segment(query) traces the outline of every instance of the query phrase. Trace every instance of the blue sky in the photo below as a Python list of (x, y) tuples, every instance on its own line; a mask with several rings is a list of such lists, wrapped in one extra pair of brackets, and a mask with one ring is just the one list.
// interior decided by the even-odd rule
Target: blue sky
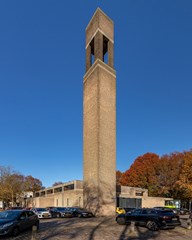
[(161, 155), (177, 151), (189, 150), (192, 146), (192, 36), (192, 0), (121, 0), (85, 1), (42, 0), (24, 1), (0, 0), (0, 165), (10, 166), (25, 175), (31, 175), (41, 180), (44, 186), (50, 186), (57, 181), (69, 181), (75, 179), (82, 179), (83, 173), (82, 130), (83, 126), (82, 106), (83, 98), (83, 78), (85, 71), (85, 28), (98, 6), (115, 22), (115, 68), (117, 75), (117, 170), (126, 171), (137, 157), (147, 152), (153, 152)]

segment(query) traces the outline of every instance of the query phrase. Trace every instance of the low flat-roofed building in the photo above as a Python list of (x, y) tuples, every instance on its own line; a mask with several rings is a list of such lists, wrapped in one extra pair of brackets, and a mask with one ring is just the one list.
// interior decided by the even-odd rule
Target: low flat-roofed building
[(51, 187), (43, 189), (39, 191), (35, 192), (33, 200), (33, 206), (36, 207), (46, 207), (50, 206), (61, 207), (65, 206), (66, 207), (76, 206), (83, 207), (83, 182), (79, 180), (75, 180), (73, 181), (72, 181), (61, 184)]
[(165, 206), (165, 201), (169, 200), (173, 200), (172, 198), (156, 197), (149, 197), (148, 194), (148, 190), (146, 189), (141, 188), (137, 187), (121, 186), (117, 186), (117, 206), (125, 208), (145, 207), (148, 208), (152, 207), (156, 207)]
[[(39, 191), (35, 192), (33, 200), (33, 207), (72, 207), (74, 206), (83, 207), (83, 181), (79, 180), (71, 181), (51, 187), (43, 189)], [(148, 197), (148, 191), (149, 190), (137, 187), (121, 186), (117, 186), (117, 194), (116, 205), (119, 207), (127, 208), (144, 207), (148, 207), (165, 206), (165, 200), (172, 200), (172, 198), (154, 197)]]

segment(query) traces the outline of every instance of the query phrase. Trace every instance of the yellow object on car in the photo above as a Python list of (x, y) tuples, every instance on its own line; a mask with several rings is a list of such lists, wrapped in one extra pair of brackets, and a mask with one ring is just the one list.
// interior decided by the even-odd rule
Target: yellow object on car
[(126, 213), (125, 209), (121, 208), (122, 207), (117, 207), (116, 209), (116, 213), (121, 214), (125, 214)]

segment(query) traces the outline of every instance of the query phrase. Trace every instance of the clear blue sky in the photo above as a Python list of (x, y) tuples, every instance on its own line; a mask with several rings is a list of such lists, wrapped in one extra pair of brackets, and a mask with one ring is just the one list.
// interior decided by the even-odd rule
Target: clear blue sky
[(147, 152), (153, 152), (161, 155), (177, 151), (189, 150), (192, 146), (192, 0), (105, 0), (101, 1), (87, 0), (76, 1), (50, 0), (36, 0), (30, 1), (22, 0), (0, 0), (0, 165), (10, 166), (25, 175), (31, 175), (42, 180), (44, 186), (50, 186), (57, 181), (67, 181), (75, 179), (82, 179), (83, 173), (82, 131), (83, 123), (82, 109), (83, 95), (83, 78), (85, 71), (85, 29), (97, 7), (101, 8), (115, 22), (115, 67), (117, 74), (117, 170), (126, 171), (137, 157)]

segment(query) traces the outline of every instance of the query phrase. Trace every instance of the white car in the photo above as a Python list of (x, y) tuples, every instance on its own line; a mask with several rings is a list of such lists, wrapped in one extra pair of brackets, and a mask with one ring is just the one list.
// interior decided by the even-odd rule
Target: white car
[(52, 217), (49, 211), (50, 210), (48, 210), (45, 208), (33, 208), (32, 210), (38, 217), (38, 218), (42, 219), (43, 218), (51, 218)]

